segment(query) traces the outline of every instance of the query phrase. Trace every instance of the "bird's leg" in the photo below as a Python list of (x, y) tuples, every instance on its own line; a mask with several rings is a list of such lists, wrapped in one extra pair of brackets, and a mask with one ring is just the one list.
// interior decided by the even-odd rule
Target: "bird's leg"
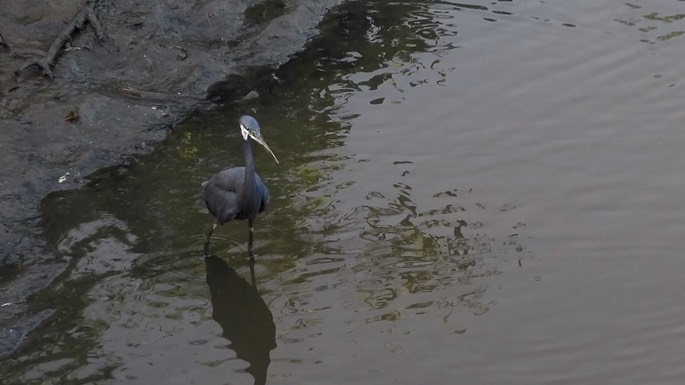
[(252, 258), (250, 258), (249, 263), (250, 272), (252, 284), (253, 287), (256, 287), (256, 280), (254, 268), (254, 259)]
[(210, 238), (213, 232), (217, 226), (217, 223), (215, 222), (207, 234), (204, 244), (204, 253), (206, 257), (209, 253), (209, 246)]
[(252, 263), (254, 260), (253, 240), (253, 237), (254, 227), (251, 226), (250, 228), (248, 242), (248, 246), (249, 258)]

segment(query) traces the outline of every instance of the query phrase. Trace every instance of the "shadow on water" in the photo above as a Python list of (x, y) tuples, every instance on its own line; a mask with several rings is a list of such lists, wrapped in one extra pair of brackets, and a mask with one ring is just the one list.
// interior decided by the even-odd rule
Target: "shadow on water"
[(236, 352), (237, 357), (246, 361), (251, 365), (245, 370), (255, 378), (255, 384), (265, 384), (270, 361), (270, 351), (276, 348), (276, 330), (272, 314), (257, 290), (253, 264), (250, 264), (251, 278), (251, 284), (244, 279), (222, 259), (211, 255), (204, 260), (207, 272), (207, 283), (210, 289), (213, 312), (212, 318), (224, 329), (222, 335), (232, 343), (228, 346)]
[[(260, 99), (192, 116), (178, 126), (175, 133), (153, 153), (133, 160), (132, 165), (109, 168), (90, 176), (83, 189), (51, 193), (42, 203), (44, 236), (57, 261), (68, 266), (51, 288), (33, 298), (35, 308), (54, 309), (55, 315), (11, 359), (0, 364), (10, 383), (38, 383), (46, 375), (75, 383), (124, 379), (147, 384), (165, 380), (167, 371), (184, 371), (185, 379), (212, 382), (228, 373), (249, 373), (258, 384), (266, 383), (271, 353), (283, 349), (280, 363), (320, 362), (319, 352), (302, 344), (324, 346), (341, 330), (368, 330), (355, 336), (359, 341), (371, 340), (380, 333), (378, 323), (398, 321), (433, 312), (445, 323), (457, 307), (467, 307), (472, 314), (487, 313), (490, 303), (482, 298), (488, 285), (478, 280), (500, 273), (487, 259), (513, 255), (525, 248), (514, 233), (505, 240), (488, 233), (486, 223), (507, 209), (501, 207), (485, 208), (466, 188), (434, 191), (426, 202), (413, 195), (409, 170), (412, 160), (395, 162), (384, 174), (400, 173), (392, 187), (365, 190), (355, 182), (355, 171), (368, 176), (362, 167), (369, 162), (345, 151), (346, 140), (355, 118), (365, 111), (344, 111), (346, 100), (355, 93), (389, 88), (387, 97), (374, 98), (369, 108), (405, 100), (396, 80), (423, 71), (437, 72), (440, 54), (453, 49), (457, 32), (444, 13), (423, 2), (349, 2), (325, 18), (320, 26), (322, 33), (300, 53), (272, 73), (281, 82), (260, 90)], [(204, 260), (214, 319), (238, 358), (250, 364), (244, 371), (224, 350), (213, 346), (206, 287), (200, 284), (202, 240), (212, 221), (200, 201), (201, 183), (218, 170), (241, 163), (237, 118), (246, 112), (258, 116), (265, 136), (284, 167), (265, 162), (267, 154), (256, 152), (257, 169), (272, 193), (271, 208), (257, 219), (255, 231), (256, 271), (265, 300), (256, 290), (254, 274), (250, 285), (228, 264), (245, 259), (247, 225), (240, 221), (219, 228), (212, 237), (214, 255)], [(426, 63), (413, 57), (417, 52), (434, 54)], [(276, 328), (287, 334), (283, 344), (276, 342)], [(417, 81), (408, 87), (420, 87), (426, 81)], [(358, 348), (343, 345), (341, 352)], [(451, 328), (463, 334), (463, 325)], [(313, 329), (328, 327), (329, 333)], [(359, 73), (365, 80), (352, 79)]]

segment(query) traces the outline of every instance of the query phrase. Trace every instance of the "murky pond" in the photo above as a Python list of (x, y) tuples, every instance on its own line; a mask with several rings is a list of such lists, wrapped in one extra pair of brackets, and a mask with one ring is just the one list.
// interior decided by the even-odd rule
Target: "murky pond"
[[(679, 1), (617, 3), (608, 1), (541, 2), (533, 1), (462, 3), (457, 2), (350, 2), (324, 21), (321, 36), (275, 73), (284, 83), (255, 101), (192, 116), (153, 154), (134, 160), (131, 166), (102, 170), (84, 189), (52, 194), (43, 201), (44, 234), (59, 263), (70, 267), (54, 287), (34, 299), (36, 305), (54, 309), (54, 315), (13, 355), (0, 364), (6, 383), (266, 383), (273, 384), (324, 383), (380, 384), (403, 383), (534, 384), (681, 384), (685, 379), (685, 309), (678, 295), (685, 289), (684, 219), (685, 163), (685, 84), (681, 81), (685, 60), (685, 9)], [(257, 219), (255, 238), (256, 263), (252, 271), (247, 261), (247, 223), (229, 223), (214, 232), (210, 258), (203, 258), (202, 240), (212, 221), (201, 201), (201, 182), (222, 168), (240, 164), (238, 117), (246, 112), (256, 116), (281, 165), (256, 148), (257, 169), (271, 190), (271, 207)]]

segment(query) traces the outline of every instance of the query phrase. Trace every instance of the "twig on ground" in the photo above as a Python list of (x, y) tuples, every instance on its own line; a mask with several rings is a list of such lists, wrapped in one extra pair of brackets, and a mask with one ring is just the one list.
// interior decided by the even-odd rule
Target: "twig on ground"
[(16, 76), (22, 71), (32, 66), (36, 66), (43, 70), (43, 74), (53, 80), (52, 67), (60, 50), (71, 38), (71, 34), (77, 29), (81, 29), (86, 21), (90, 23), (100, 41), (104, 40), (105, 36), (102, 27), (95, 14), (93, 6), (96, 0), (87, 0), (85, 4), (72, 20), (67, 24), (65, 28), (52, 43), (44, 57), (34, 57), (27, 60), (22, 67), (15, 71)]

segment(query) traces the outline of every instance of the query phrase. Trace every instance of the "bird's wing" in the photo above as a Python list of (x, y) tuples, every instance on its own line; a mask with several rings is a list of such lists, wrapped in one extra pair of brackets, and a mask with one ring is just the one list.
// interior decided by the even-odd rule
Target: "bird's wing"
[(259, 192), (260, 192), (261, 198), (260, 208), (259, 208), (258, 212), (262, 212), (265, 210), (269, 203), (269, 193), (268, 189), (259, 176), (260, 175), (256, 175), (256, 185)]
[(219, 172), (213, 175), (209, 181), (205, 182), (205, 186), (211, 184), (223, 190), (237, 192), (238, 188), (244, 183), (245, 173), (245, 167), (233, 167), (235, 168), (226, 169)]
[(237, 206), (237, 199), (238, 187), (243, 183), (245, 170), (242, 166), (221, 171), (216, 174), (208, 181), (204, 183), (204, 187), (203, 198), (209, 211), (216, 219), (217, 223), (222, 224), (234, 218), (240, 209)]

